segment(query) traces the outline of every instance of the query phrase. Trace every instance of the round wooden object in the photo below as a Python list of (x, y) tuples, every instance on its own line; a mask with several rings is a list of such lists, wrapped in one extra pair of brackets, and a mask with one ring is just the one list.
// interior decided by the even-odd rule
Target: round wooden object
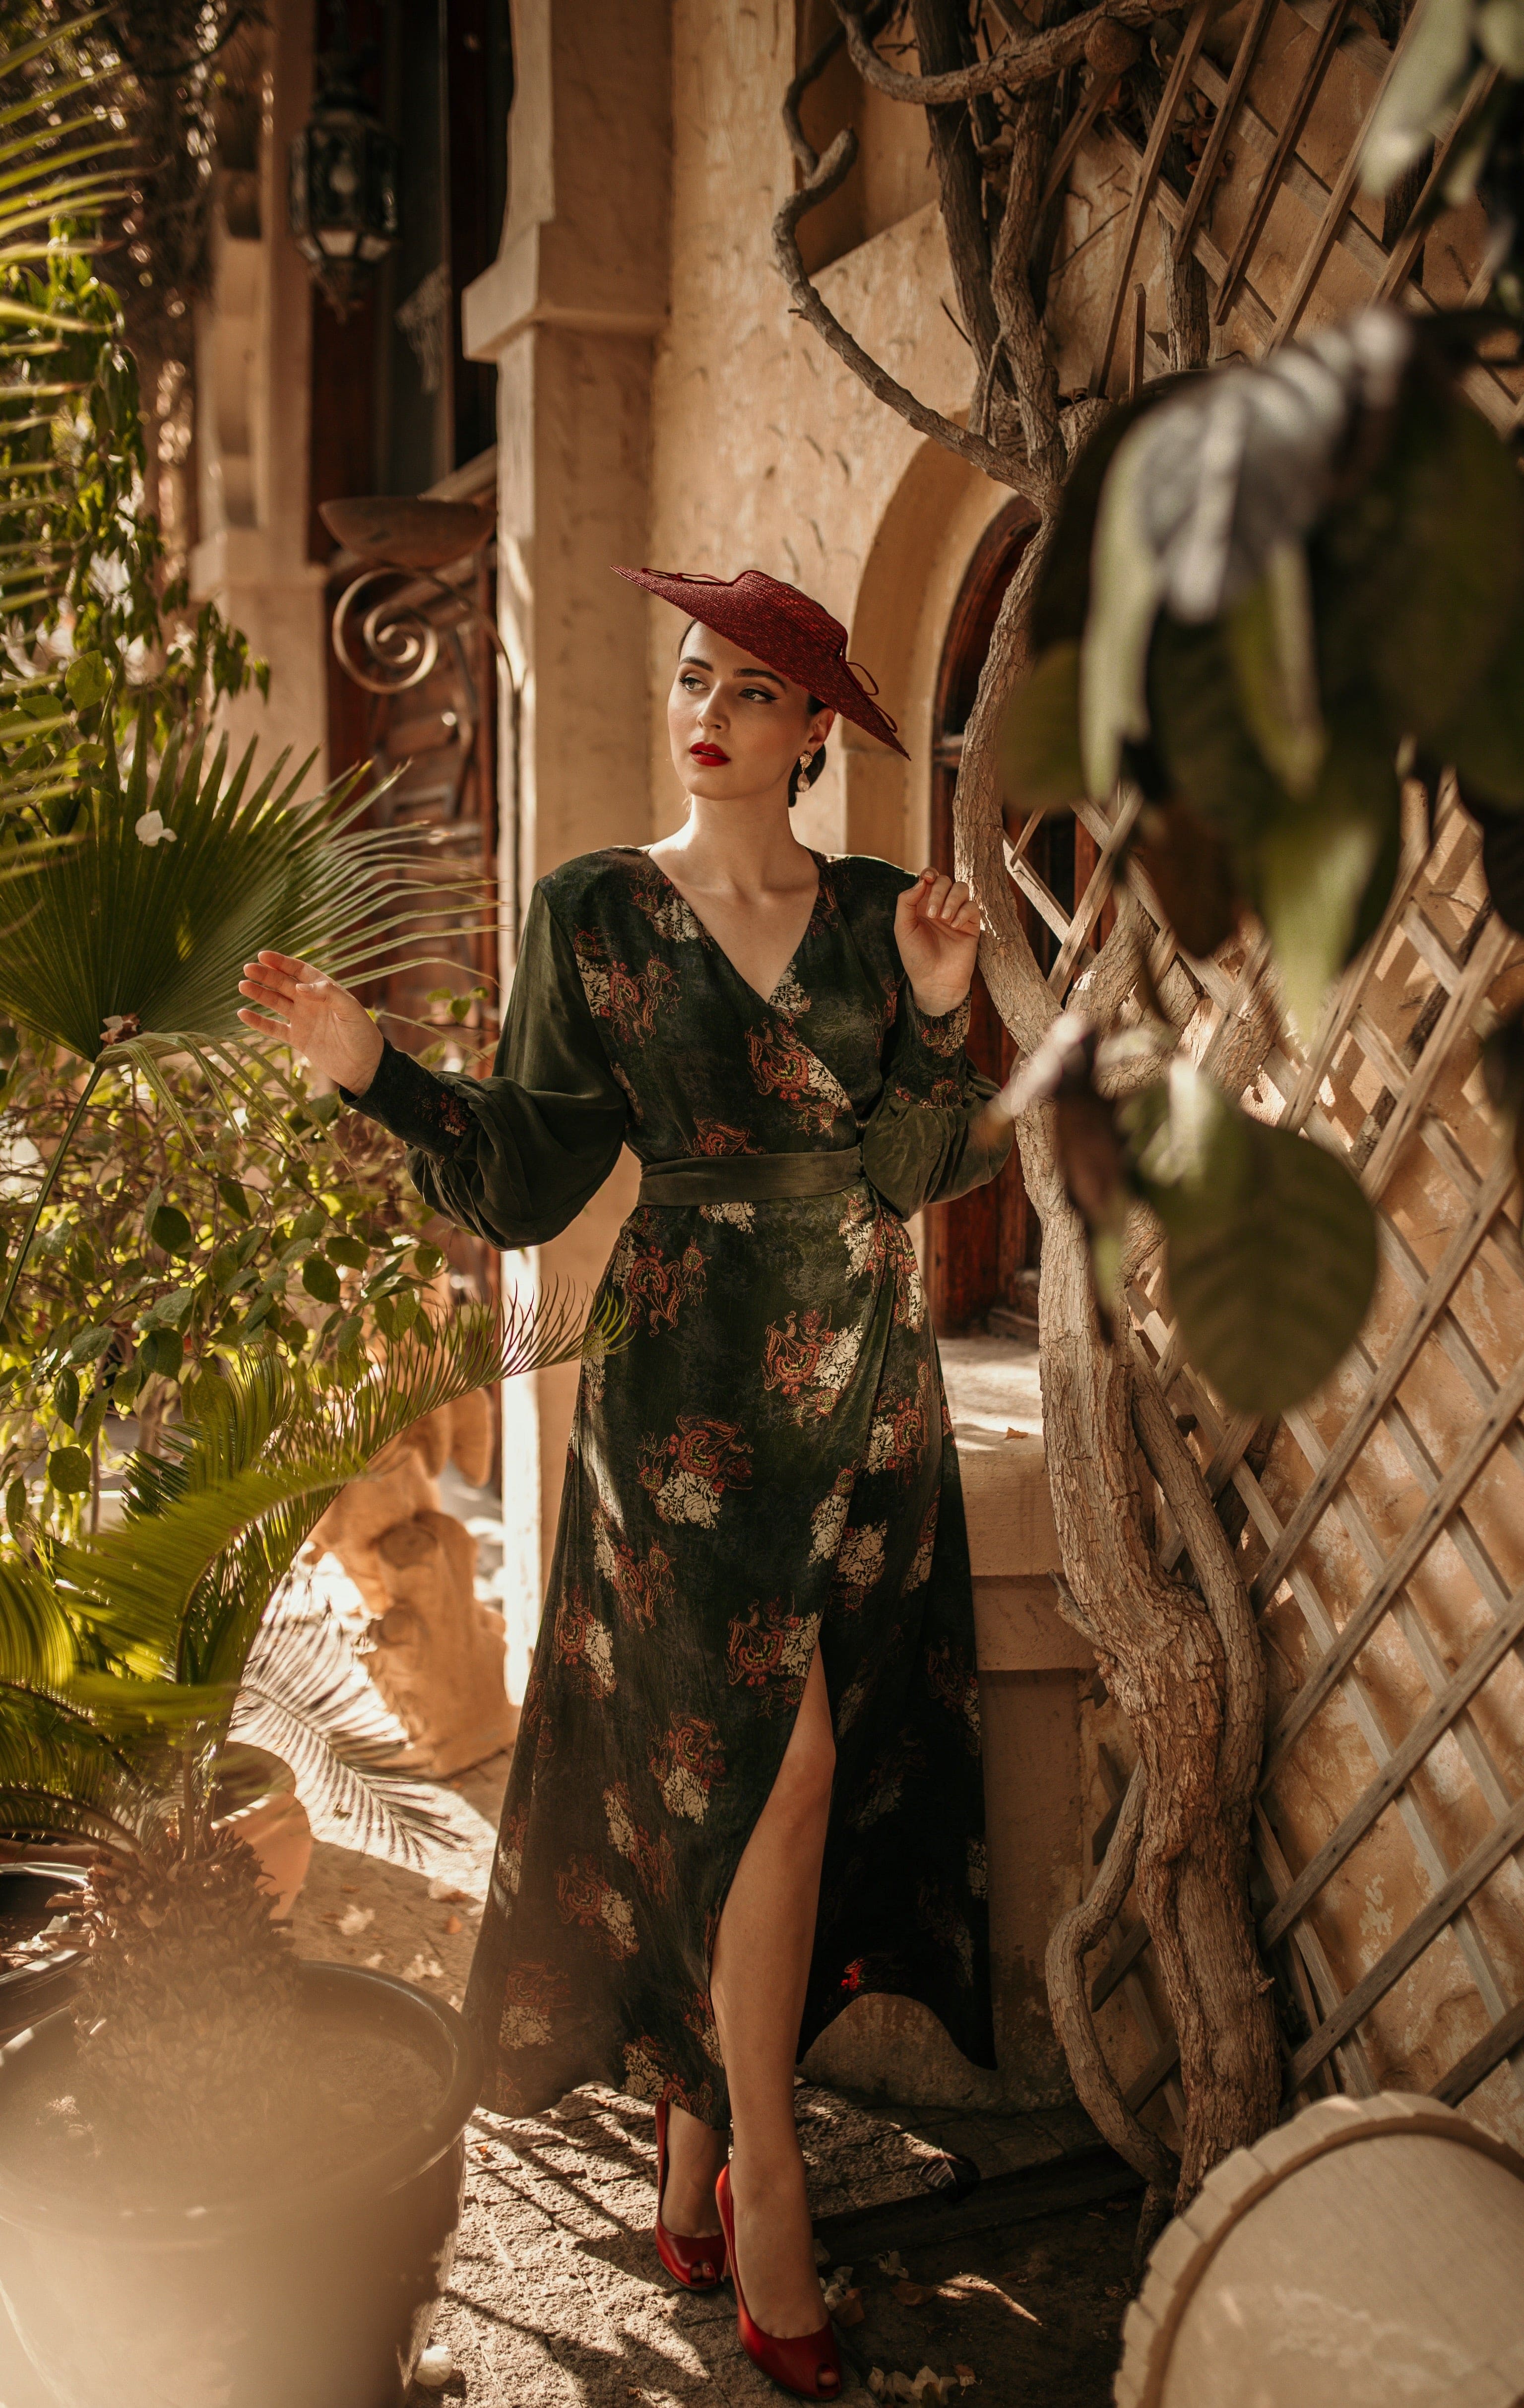
[(1118, 2408), (1517, 2408), (1524, 2401), (1524, 2158), (1455, 2111), (1420, 2095), (1386, 2093), (1365, 2100), (1326, 2100), (1216, 2167), (1189, 2208), (1168, 2226), (1152, 2253), (1143, 2287), (1123, 2325), (1124, 2354), (1114, 2394)]

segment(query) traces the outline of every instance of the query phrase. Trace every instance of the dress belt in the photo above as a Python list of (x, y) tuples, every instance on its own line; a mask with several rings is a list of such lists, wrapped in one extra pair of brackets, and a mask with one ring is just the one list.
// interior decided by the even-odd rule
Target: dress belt
[(638, 1197), (639, 1205), (695, 1205), (776, 1200), (830, 1195), (855, 1185), (863, 1176), (861, 1144), (843, 1149), (771, 1154), (683, 1157), (644, 1166)]

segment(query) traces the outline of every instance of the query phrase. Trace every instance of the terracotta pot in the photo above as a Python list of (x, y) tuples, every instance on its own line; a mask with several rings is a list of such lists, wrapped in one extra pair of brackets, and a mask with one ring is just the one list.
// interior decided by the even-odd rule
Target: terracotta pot
[(226, 1751), (231, 1772), (219, 1782), (215, 1800), (224, 1808), (215, 1817), (218, 1826), (245, 1840), (259, 1858), (272, 1896), (271, 1919), (288, 1919), (309, 1870), (314, 1840), (306, 1813), (296, 1795), (293, 1770), (267, 1751), (239, 1743)]
[(219, 1819), (221, 1826), (245, 1840), (260, 1859), (266, 1885), (273, 1891), (272, 1919), (287, 1920), (307, 1876), (314, 1842), (308, 1816), (293, 1787), (269, 1793), (236, 1813)]
[(17, 2172), (9, 2122), (22, 2069), (69, 2089), (75, 2034), (67, 2010), (50, 2015), (0, 2050), (0, 2286), (28, 2363), (62, 2408), (401, 2408), (452, 2267), (465, 2167), (464, 2128), (476, 2102), (482, 2068), (479, 2042), (459, 2015), (414, 1986), (359, 1968), (304, 1964), (304, 2011), (404, 2040), (437, 2069), (446, 2086), (440, 2102), (381, 2150), (297, 2188), (281, 2185), (180, 2210), (148, 2204), (128, 2213), (77, 2192), (51, 2192)]

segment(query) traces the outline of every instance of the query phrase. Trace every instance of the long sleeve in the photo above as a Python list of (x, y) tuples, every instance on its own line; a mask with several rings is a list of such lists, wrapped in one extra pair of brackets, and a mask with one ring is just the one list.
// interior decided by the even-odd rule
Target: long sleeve
[(885, 1067), (884, 1092), (863, 1132), (864, 1172), (876, 1190), (905, 1218), (929, 1203), (949, 1200), (996, 1177), (1009, 1155), (1014, 1133), (1005, 1125), (992, 1140), (976, 1140), (974, 1127), (985, 1101), (997, 1092), (994, 1083), (974, 1070), (963, 1052), (970, 1010), (967, 1000), (944, 1015), (930, 1019), (918, 1010), (907, 982), (901, 991), (891, 1055)]
[(370, 1087), (352, 1103), (406, 1142), (410, 1173), (423, 1197), (436, 1209), (501, 1249), (544, 1242), (565, 1228), (611, 1173), (623, 1142), (629, 1109), (612, 1072), (586, 999), (571, 946), (539, 888), (531, 897), (519, 962), (491, 1077), (483, 1080), (434, 1072), (388, 1044)]

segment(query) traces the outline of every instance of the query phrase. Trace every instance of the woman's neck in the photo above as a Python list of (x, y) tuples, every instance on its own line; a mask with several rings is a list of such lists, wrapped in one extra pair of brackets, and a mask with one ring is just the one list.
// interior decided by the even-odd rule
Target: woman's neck
[(684, 827), (648, 849), (662, 867), (676, 872), (678, 882), (694, 890), (741, 898), (790, 893), (814, 885), (817, 875), (813, 856), (794, 835), (784, 789), (778, 797), (720, 804), (694, 797)]

